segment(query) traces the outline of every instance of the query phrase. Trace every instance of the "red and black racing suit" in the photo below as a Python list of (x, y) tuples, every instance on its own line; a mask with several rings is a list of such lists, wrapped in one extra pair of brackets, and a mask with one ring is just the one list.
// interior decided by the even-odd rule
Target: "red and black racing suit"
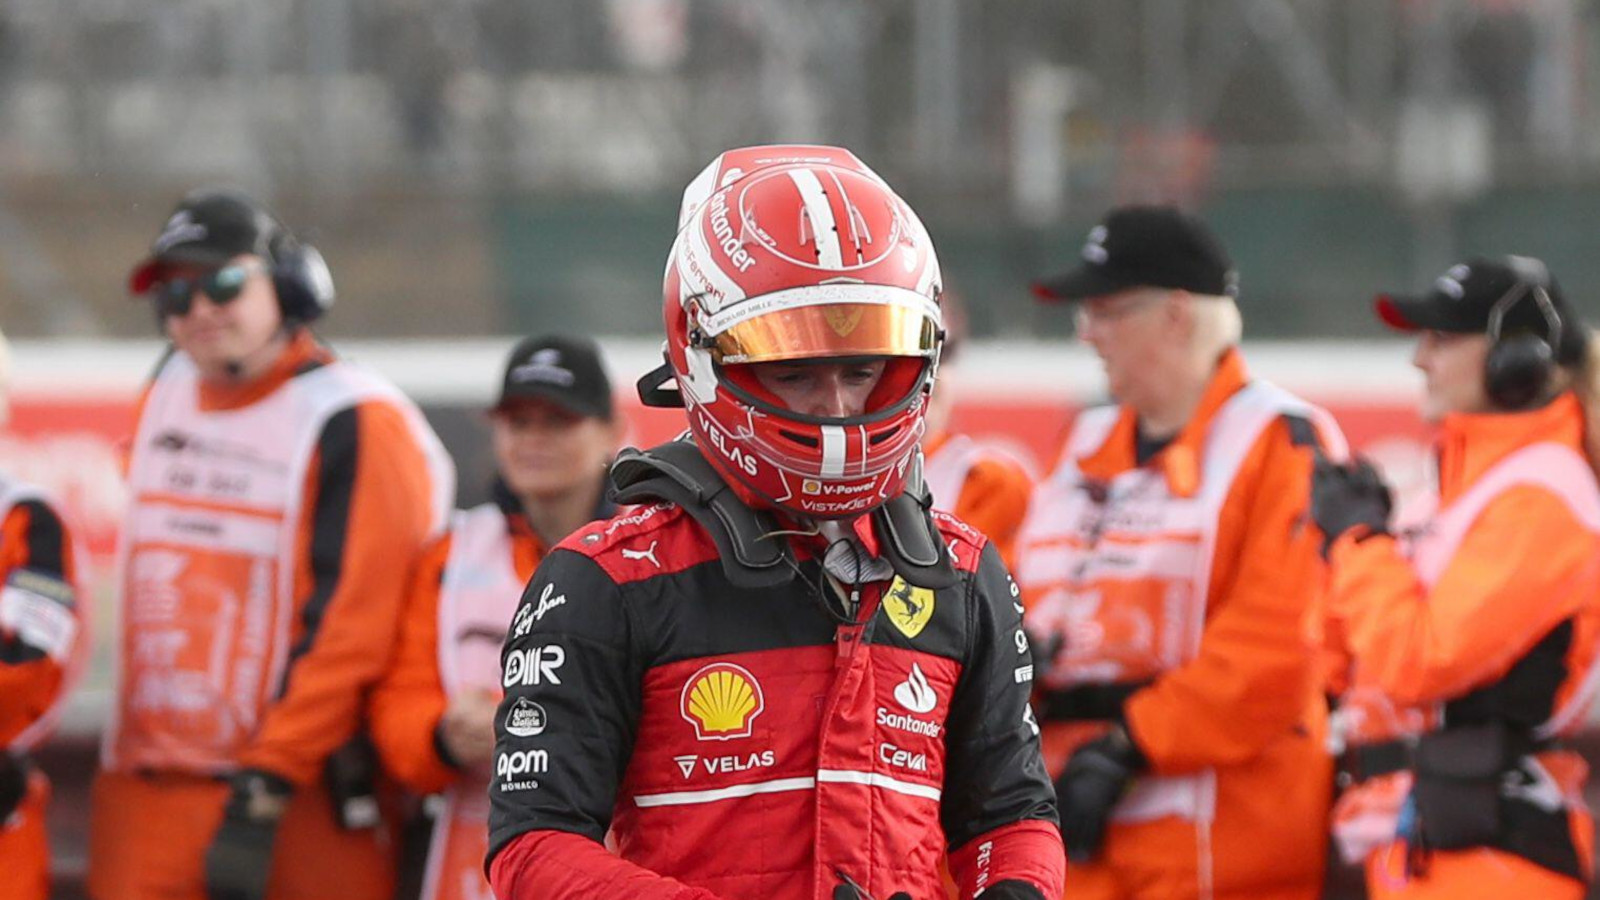
[[(959, 582), (937, 592), (913, 588), (899, 578), (860, 585), (860, 623), (841, 624), (825, 605), (817, 547), (795, 546), (799, 573), (785, 585), (755, 590), (732, 585), (708, 533), (681, 508), (664, 502), (575, 532), (544, 560), (527, 588), (502, 654), (506, 698), (498, 713), (489, 865), (496, 896), (513, 900), (827, 900), (845, 875), (880, 899), (905, 890), (918, 899), (944, 896), (937, 865), (947, 851), (963, 899), (1005, 880), (1025, 881), (1052, 899), (1061, 895), (1063, 861), (1053, 789), (1042, 765), (1036, 724), (1027, 703), (1032, 672), (1016, 589), (988, 539), (949, 516), (935, 514), (940, 536), (952, 552)], [(604, 849), (609, 828), (617, 854)]]

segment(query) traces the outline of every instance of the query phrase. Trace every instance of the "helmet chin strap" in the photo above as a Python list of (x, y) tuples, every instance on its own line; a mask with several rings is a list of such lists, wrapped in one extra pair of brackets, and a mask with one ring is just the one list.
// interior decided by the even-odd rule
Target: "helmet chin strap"
[[(646, 451), (627, 448), (620, 452), (609, 473), (613, 484), (611, 499), (619, 505), (662, 500), (678, 504), (704, 527), (717, 545), (725, 573), (736, 586), (766, 588), (785, 584), (794, 577), (796, 569), (788, 541), (772, 540), (781, 530), (770, 511), (753, 509), (737, 496), (692, 441), (679, 439)], [(946, 547), (929, 512), (931, 501), (921, 487), (916, 493), (900, 493), (867, 514), (891, 575), (899, 575), (914, 586), (937, 589), (954, 586), (959, 579)], [(834, 541), (847, 555), (861, 557), (855, 564), (868, 565), (876, 558), (849, 550), (853, 543)], [(839, 534), (831, 528), (854, 530), (843, 522), (817, 522), (818, 534)]]

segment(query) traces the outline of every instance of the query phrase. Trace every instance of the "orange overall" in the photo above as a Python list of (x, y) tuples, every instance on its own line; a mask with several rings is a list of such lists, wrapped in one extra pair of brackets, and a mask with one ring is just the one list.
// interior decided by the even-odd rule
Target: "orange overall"
[(501, 694), (499, 652), (524, 587), (546, 550), (523, 516), (489, 503), (455, 515), (450, 532), (430, 546), (418, 563), (409, 589), (395, 658), (370, 700), (371, 733), (385, 766), (409, 789), (420, 794), (446, 793), (446, 807), (433, 832), (422, 900), (473, 900), (492, 897), (482, 864), (487, 852), (488, 772), (462, 771), (441, 757), (434, 734), (455, 690), (489, 690)]
[(1361, 533), (1342, 536), (1331, 550), (1330, 633), (1342, 636), (1347, 666), (1335, 733), (1351, 751), (1486, 720), (1511, 724), (1531, 741), (1498, 779), (1499, 834), (1481, 846), (1417, 853), (1404, 821), (1414, 809), (1412, 771), (1404, 768), (1360, 780), (1340, 797), (1333, 830), (1348, 861), (1365, 863), (1373, 898), (1582, 898), (1591, 875), (1593, 825), (1581, 797), (1588, 770), (1581, 758), (1555, 742), (1581, 725), (1600, 678), (1600, 491), (1582, 449), (1583, 416), (1576, 398), (1565, 394), (1542, 409), (1515, 414), (1453, 415), (1443, 421), (1438, 448), (1439, 482), (1437, 509), (1425, 526), (1399, 538)]
[[(1027, 600), (1047, 766), (1058, 775), (1073, 751), (1120, 719), (1150, 764), (1112, 811), (1105, 844), (1093, 863), (1068, 865), (1067, 896), (1074, 898), (1314, 898), (1321, 884), (1332, 773), (1323, 742), (1327, 714), (1315, 663), (1311, 625), (1322, 571), (1314, 530), (1306, 525), (1313, 444), (1320, 439), (1342, 454), (1342, 437), (1325, 413), (1268, 384), (1250, 381), (1237, 350), (1221, 359), (1189, 424), (1142, 466), (1136, 456), (1136, 415), (1130, 407), (1089, 410), (1079, 416), (1057, 472), (1037, 487), (1018, 544), (1018, 579)], [(1087, 712), (1083, 696), (1118, 696), (1115, 708)]]
[(222, 387), (200, 380), (183, 354), (169, 356), (143, 398), (128, 470), (132, 497), (123, 539), (116, 699), (92, 796), (89, 889), (96, 900), (204, 900), (203, 861), (228, 795), (227, 775), (244, 768), (266, 771), (296, 786), (278, 834), (269, 889), (271, 898), (388, 899), (393, 878), (392, 850), (383, 827), (346, 830), (338, 825), (322, 776), (327, 757), (361, 730), (364, 695), (381, 675), (393, 649), (409, 563), (442, 524), (453, 500), (454, 469), (418, 410), (389, 384), (337, 359), (303, 330), (267, 374), (244, 386)]
[[(62, 521), (44, 497), (31, 488), (0, 478), (0, 595), (0, 752), (26, 753), (47, 736), (60, 705), (82, 667), (88, 648), (80, 590), (75, 590), (75, 550)], [(49, 894), (49, 857), (45, 821), (50, 785), (41, 771), (28, 772), (25, 793), (19, 804), (0, 825), (0, 900), (44, 900)]]
[[(978, 444), (964, 435), (941, 432), (924, 439), (925, 480), (934, 494), (934, 507), (950, 513), (990, 538), (1009, 567), (1013, 564), (1015, 539), (1027, 510), (1033, 479), (1021, 463), (999, 451)], [(940, 494), (953, 494), (954, 502), (947, 502)]]

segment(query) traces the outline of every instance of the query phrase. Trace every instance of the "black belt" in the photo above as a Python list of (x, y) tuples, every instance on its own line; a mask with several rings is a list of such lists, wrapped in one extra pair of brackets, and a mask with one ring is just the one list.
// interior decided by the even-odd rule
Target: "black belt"
[(232, 774), (225, 772), (214, 772), (210, 773), (189, 771), (178, 769), (159, 768), (144, 766), (140, 766), (125, 771), (145, 781), (179, 780), (208, 781), (227, 783), (231, 780)]
[[(1417, 736), (1383, 742), (1349, 747), (1338, 759), (1336, 777), (1340, 788), (1346, 788), (1370, 779), (1412, 768)], [(1560, 742), (1554, 739), (1527, 740), (1515, 755), (1519, 756), (1560, 748)]]
[(1136, 692), (1150, 685), (1149, 680), (1140, 682), (1088, 683), (1058, 690), (1046, 690), (1035, 709), (1042, 721), (1116, 721), (1121, 719), (1124, 702)]
[(1415, 747), (1415, 737), (1349, 747), (1339, 758), (1337, 768), (1338, 785), (1342, 788), (1349, 787), (1369, 779), (1410, 769)]

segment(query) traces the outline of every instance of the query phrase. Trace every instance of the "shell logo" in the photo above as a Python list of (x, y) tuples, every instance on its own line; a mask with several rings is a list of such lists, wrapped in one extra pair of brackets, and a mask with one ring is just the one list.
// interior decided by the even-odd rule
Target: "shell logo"
[(680, 700), (680, 711), (684, 719), (694, 726), (699, 740), (726, 740), (750, 737), (754, 721), (764, 709), (764, 694), (757, 679), (748, 670), (730, 663), (720, 662), (704, 666), (686, 681)]

